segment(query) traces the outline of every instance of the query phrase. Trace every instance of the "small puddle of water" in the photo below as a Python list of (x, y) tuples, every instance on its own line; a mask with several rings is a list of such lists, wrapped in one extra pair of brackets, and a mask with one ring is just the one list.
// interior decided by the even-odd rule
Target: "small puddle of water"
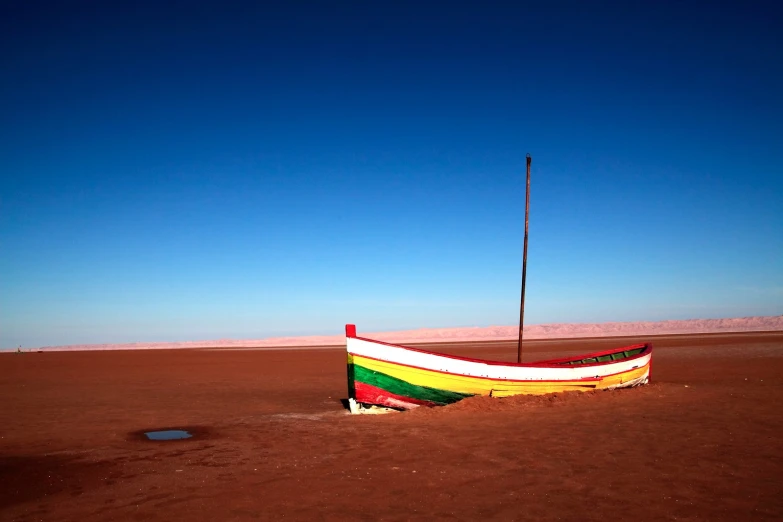
[(193, 436), (189, 432), (182, 430), (164, 430), (162, 431), (150, 431), (144, 433), (146, 437), (150, 440), (158, 441), (175, 440), (187, 439)]

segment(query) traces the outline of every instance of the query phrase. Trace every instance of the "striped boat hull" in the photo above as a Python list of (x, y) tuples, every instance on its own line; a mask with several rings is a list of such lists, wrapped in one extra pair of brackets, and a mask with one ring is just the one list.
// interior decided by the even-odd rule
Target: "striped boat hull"
[(349, 397), (357, 403), (403, 410), (424, 406), (435, 406), (448, 404), (476, 395), (503, 397), (521, 394), (543, 394), (566, 391), (584, 391), (630, 387), (648, 383), (650, 374), (652, 347), (649, 343), (630, 346), (581, 356), (534, 363), (512, 364), (450, 356), (357, 337), (353, 325), (346, 325)]

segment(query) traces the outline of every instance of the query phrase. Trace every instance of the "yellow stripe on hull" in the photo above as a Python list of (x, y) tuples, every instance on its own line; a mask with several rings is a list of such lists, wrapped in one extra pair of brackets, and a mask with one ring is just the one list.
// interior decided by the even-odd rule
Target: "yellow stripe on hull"
[[(545, 387), (536, 390), (530, 389), (537, 383), (524, 383), (509, 385), (505, 381), (499, 382), (498, 387), (493, 388), (491, 395), (497, 397), (502, 397), (520, 394), (541, 394), (575, 390), (578, 391), (586, 391), (592, 389), (604, 389), (620, 387), (624, 384), (644, 377), (648, 372), (648, 365), (597, 380), (586, 381), (577, 381), (583, 384), (582, 386), (567, 386), (562, 385), (568, 381), (558, 382), (547, 382)], [(592, 383), (588, 386), (583, 385), (585, 382)]]
[(500, 397), (521, 394), (543, 394), (567, 391), (584, 391), (614, 387), (642, 377), (648, 372), (648, 365), (600, 379), (552, 381), (510, 381), (439, 372), (392, 363), (349, 354), (348, 362), (403, 380), (415, 385), (462, 393), (478, 395), (490, 395)]

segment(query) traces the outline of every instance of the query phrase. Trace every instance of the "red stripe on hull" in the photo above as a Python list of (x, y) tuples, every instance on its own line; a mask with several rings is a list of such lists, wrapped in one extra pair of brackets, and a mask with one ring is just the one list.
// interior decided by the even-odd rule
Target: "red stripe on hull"
[(389, 392), (381, 388), (357, 381), (354, 384), (356, 396), (355, 401), (362, 403), (380, 405), (395, 408), (403, 408), (407, 409), (418, 406), (437, 406), (434, 402), (417, 399), (399, 395)]

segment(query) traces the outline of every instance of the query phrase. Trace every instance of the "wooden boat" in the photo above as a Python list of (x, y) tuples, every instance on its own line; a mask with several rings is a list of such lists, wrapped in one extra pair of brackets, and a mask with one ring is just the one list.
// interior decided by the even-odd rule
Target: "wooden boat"
[(605, 390), (630, 387), (646, 384), (650, 377), (652, 347), (650, 343), (640, 344), (577, 356), (531, 363), (513, 363), (497, 362), (440, 354), (419, 349), (386, 343), (357, 336), (355, 325), (346, 325), (349, 401), (352, 413), (369, 413), (371, 409), (379, 407), (400, 410), (449, 404), (467, 397), (478, 395), (504, 397), (520, 394), (542, 394), (567, 391)]

